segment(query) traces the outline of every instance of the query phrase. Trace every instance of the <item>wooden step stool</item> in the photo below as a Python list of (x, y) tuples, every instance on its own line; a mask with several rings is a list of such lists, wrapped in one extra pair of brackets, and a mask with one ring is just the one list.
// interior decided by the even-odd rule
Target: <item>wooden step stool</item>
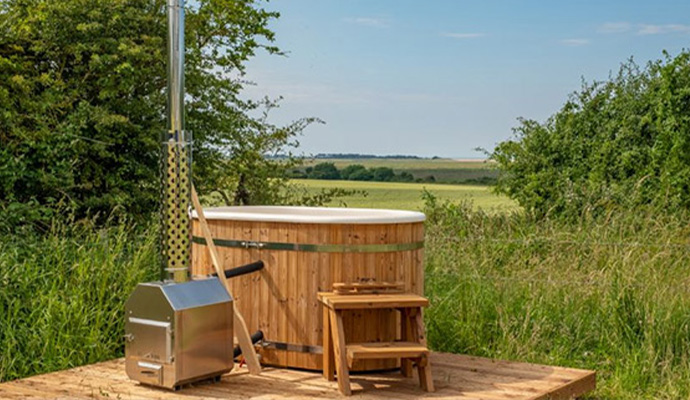
[[(360, 359), (382, 359), (397, 358), (401, 359), (403, 376), (412, 377), (412, 362), (416, 363), (421, 387), (430, 393), (434, 391), (429, 360), (429, 352), (426, 342), (422, 311), (429, 303), (427, 299), (415, 294), (402, 292), (400, 285), (386, 284), (334, 284), (334, 292), (322, 292), (318, 294), (320, 301), (323, 305), (323, 376), (330, 381), (334, 380), (334, 365), (337, 372), (339, 391), (345, 395), (351, 395), (349, 371), (354, 361)], [(343, 326), (342, 311), (357, 309), (395, 309), (401, 312), (402, 330), (402, 342), (345, 343)]]

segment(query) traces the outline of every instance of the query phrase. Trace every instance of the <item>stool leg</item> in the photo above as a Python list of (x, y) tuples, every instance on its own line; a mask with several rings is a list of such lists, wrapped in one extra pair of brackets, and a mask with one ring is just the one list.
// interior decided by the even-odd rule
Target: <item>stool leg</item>
[(343, 323), (342, 318), (342, 313), (334, 310), (329, 310), (333, 340), (333, 350), (335, 358), (335, 365), (337, 373), (337, 380), (339, 389), (341, 393), (347, 396), (351, 395), (348, 362), (347, 362)]
[(329, 381), (335, 381), (334, 371), (335, 373), (335, 358), (333, 350), (333, 345), (332, 326), (331, 326), (329, 309), (324, 304), (323, 309), (323, 377)]
[[(410, 313), (408, 308), (402, 308), (401, 311), (401, 336), (403, 341), (411, 342), (416, 341), (416, 339), (413, 334), (413, 325), (414, 321), (410, 317)], [(412, 372), (413, 368), (412, 364), (412, 360), (408, 359), (401, 359), (401, 371), (402, 375), (409, 378), (412, 377)]]
[(423, 355), (418, 361), (418, 373), (419, 377), (420, 385), (425, 391), (430, 392), (434, 392), (435, 390), (433, 381), (431, 373), (431, 367), (428, 359), (428, 355)]
[[(434, 392), (435, 390), (431, 371), (431, 367), (428, 355), (424, 355), (418, 362), (418, 371), (421, 387), (428, 392)], [(414, 317), (415, 321), (415, 329), (418, 343), (427, 346), (422, 310), (420, 308)]]

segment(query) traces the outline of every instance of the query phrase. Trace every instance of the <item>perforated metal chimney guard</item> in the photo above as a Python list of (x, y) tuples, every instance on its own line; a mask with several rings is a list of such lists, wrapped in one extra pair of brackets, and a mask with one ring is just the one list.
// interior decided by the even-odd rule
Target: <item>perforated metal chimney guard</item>
[(189, 212), (191, 187), (190, 167), (191, 157), (191, 140), (185, 139), (185, 131), (168, 133), (169, 139), (162, 143), (163, 167), (162, 176), (164, 180), (162, 195), (163, 240), (162, 250), (164, 269), (168, 274), (167, 278), (180, 282), (186, 281), (191, 260), (191, 237)]

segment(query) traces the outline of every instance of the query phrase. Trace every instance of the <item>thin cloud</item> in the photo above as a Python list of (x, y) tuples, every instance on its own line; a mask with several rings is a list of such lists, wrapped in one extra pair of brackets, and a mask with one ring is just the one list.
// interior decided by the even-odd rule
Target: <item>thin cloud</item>
[(640, 35), (654, 35), (663, 34), (678, 33), (685, 34), (690, 33), (690, 25), (674, 24), (664, 24), (660, 25), (648, 24), (639, 25), (637, 33)]
[(600, 33), (610, 34), (634, 32), (638, 35), (648, 35), (679, 34), (690, 34), (690, 25), (678, 24), (634, 24), (627, 22), (608, 22), (601, 25), (597, 30)]
[(576, 47), (588, 45), (590, 42), (590, 40), (581, 38), (572, 38), (568, 39), (565, 39), (561, 41), (561, 43), (567, 46)]
[(633, 27), (631, 23), (625, 22), (607, 22), (600, 26), (598, 30), (601, 33), (622, 33), (630, 31)]
[(482, 33), (458, 33), (449, 32), (441, 34), (441, 36), (446, 37), (457, 39), (467, 39), (478, 38), (486, 36), (486, 34)]
[(379, 28), (385, 28), (389, 27), (389, 23), (386, 19), (371, 17), (358, 17), (354, 18), (345, 18), (344, 21), (348, 23), (355, 24), (363, 26)]

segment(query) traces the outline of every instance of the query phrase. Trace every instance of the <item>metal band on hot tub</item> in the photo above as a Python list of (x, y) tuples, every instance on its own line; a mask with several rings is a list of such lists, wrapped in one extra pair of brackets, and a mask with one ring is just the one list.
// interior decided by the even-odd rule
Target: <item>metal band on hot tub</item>
[(296, 344), (264, 340), (261, 346), (266, 349), (270, 349), (294, 352), (314, 354), (323, 354), (323, 346), (315, 346)]
[[(262, 242), (220, 239), (213, 239), (215, 245), (222, 247), (269, 250), (280, 250), (310, 252), (339, 253), (371, 253), (392, 252), (418, 250), (424, 248), (424, 241), (413, 242), (409, 243), (385, 244), (311, 244), (293, 243), (271, 242)], [(206, 245), (206, 240), (201, 237), (193, 236), (193, 242), (202, 245)]]

